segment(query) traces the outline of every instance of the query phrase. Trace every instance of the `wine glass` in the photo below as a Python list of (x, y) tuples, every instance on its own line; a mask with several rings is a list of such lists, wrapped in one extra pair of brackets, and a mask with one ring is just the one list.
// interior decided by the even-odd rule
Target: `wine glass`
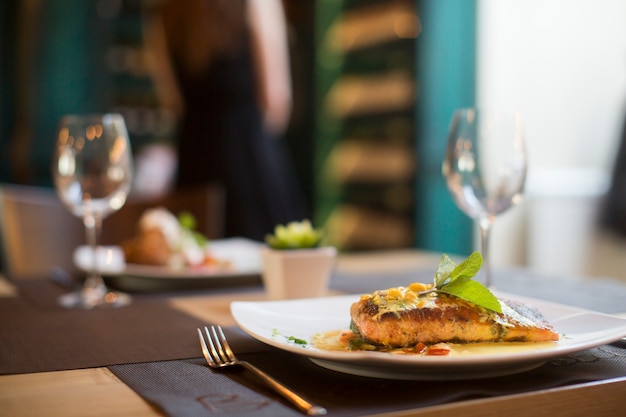
[(98, 245), (102, 222), (105, 217), (123, 206), (131, 187), (132, 167), (132, 159), (127, 130), (123, 117), (118, 114), (95, 114), (93, 115), (67, 115), (61, 119), (57, 138), (52, 170), (55, 187), (58, 195), (66, 207), (76, 216), (82, 219), (85, 227), (87, 244), (91, 248), (92, 268), (88, 269), (87, 277), (82, 288), (78, 291), (61, 296), (58, 303), (69, 308), (117, 307), (127, 305), (132, 301), (129, 295), (111, 291), (106, 286), (101, 275), (101, 262), (98, 255)]
[(443, 173), (446, 178), (448, 187), (458, 207), (478, 224), (480, 232), (480, 245), (483, 258), (483, 270), (484, 282), (487, 287), (492, 287), (489, 257), (489, 240), (490, 230), (496, 216), (521, 202), (526, 175), (527, 161), (521, 117), (518, 112), (495, 111), (473, 108), (457, 109), (452, 117), (443, 169)]

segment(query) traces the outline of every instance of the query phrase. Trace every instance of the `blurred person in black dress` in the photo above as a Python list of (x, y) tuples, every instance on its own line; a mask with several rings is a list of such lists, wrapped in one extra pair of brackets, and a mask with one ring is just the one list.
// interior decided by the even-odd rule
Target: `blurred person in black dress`
[(222, 184), (226, 190), (225, 236), (240, 236), (260, 240), (277, 225), (309, 217), (285, 144), (281, 139), (289, 121), (291, 108), (291, 80), (284, 14), (280, 0), (168, 0), (146, 19), (146, 36), (151, 49), (151, 67), (162, 104), (174, 110), (181, 117), (177, 143), (178, 158), (176, 188), (182, 188), (217, 182)]

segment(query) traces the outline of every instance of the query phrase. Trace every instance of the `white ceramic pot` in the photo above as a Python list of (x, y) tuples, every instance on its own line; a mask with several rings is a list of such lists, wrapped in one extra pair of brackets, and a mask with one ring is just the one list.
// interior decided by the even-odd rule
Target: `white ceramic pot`
[(274, 250), (266, 247), (261, 250), (263, 269), (263, 281), (268, 298), (274, 300), (319, 297), (326, 295), (330, 278), (334, 268), (337, 250), (333, 247), (325, 247), (309, 249), (285, 250)]

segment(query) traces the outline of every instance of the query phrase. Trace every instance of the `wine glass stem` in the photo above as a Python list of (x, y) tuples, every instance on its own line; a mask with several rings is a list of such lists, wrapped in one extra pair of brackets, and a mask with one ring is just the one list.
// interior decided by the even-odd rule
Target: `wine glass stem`
[(491, 269), (489, 253), (489, 243), (491, 224), (491, 220), (487, 218), (479, 220), (480, 238), (480, 245), (483, 259), (483, 263), (482, 267), (484, 275), (484, 282), (485, 286), (489, 288), (492, 286), (491, 273)]
[(101, 217), (96, 215), (90, 215), (85, 217), (84, 221), (86, 233), (86, 240), (88, 245), (92, 250), (92, 267), (87, 276), (84, 286), (84, 292), (98, 292), (104, 294), (107, 290), (101, 275), (99, 262), (98, 259), (98, 244), (102, 223)]

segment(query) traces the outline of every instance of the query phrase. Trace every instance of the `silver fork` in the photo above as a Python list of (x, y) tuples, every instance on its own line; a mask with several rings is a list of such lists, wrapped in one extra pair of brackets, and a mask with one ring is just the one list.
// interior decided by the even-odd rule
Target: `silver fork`
[(327, 409), (312, 404), (258, 368), (248, 362), (239, 360), (235, 356), (228, 343), (221, 327), (222, 326), (210, 326), (210, 330), (206, 325), (203, 332), (200, 328), (197, 329), (203, 354), (208, 364), (212, 368), (223, 368), (231, 366), (242, 366), (254, 373), (265, 383), (307, 415), (323, 415), (327, 414)]

